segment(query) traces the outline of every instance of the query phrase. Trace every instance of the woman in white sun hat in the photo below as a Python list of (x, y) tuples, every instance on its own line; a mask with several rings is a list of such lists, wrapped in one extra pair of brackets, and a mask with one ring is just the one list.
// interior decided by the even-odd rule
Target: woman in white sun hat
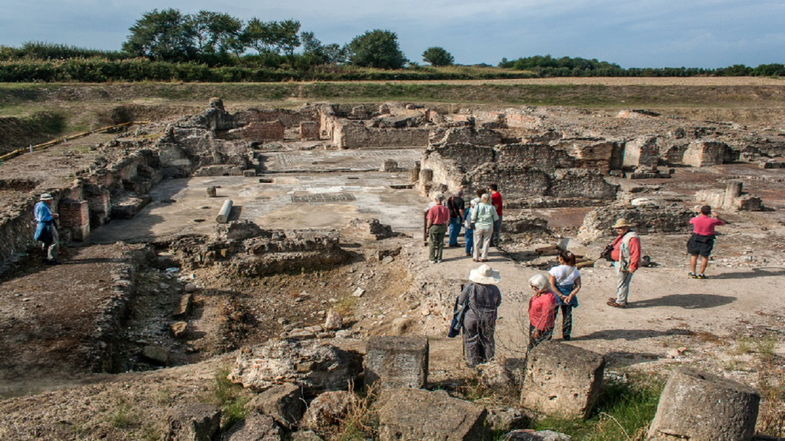
[(498, 271), (494, 271), (490, 266), (484, 264), (470, 271), (469, 277), (470, 283), (465, 286), (458, 300), (459, 305), (467, 304), (463, 325), (465, 352), (467, 364), (471, 367), (487, 362), (495, 356), (495, 345), (494, 334), (498, 308), (501, 302), (501, 293), (497, 285), (500, 281), (500, 275)]

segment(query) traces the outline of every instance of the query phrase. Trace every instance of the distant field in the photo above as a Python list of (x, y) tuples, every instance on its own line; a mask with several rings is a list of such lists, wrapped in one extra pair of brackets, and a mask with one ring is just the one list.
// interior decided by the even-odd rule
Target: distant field
[(305, 103), (322, 102), (351, 103), (392, 101), (454, 106), (490, 107), (527, 105), (584, 107), (598, 109), (644, 108), (694, 119), (735, 121), (740, 123), (781, 126), (785, 118), (785, 79), (757, 77), (691, 77), (657, 78), (581, 77), (576, 78), (477, 80), (311, 82), (259, 83), (181, 83), (165, 82), (107, 83), (0, 83), (0, 150), (12, 149), (52, 137), (131, 119), (154, 120), (197, 112), (204, 107), (211, 96), (222, 97), (229, 109), (253, 107), (297, 107)]
[[(514, 79), (482, 80), (451, 80), (419, 81), (396, 81), (401, 83), (424, 84), (457, 84), (470, 85), (491, 84), (514, 85), (596, 85), (619, 86), (637, 85), (656, 86), (740, 86), (744, 85), (755, 86), (785, 86), (785, 77), (753, 77), (748, 77), (568, 77), (546, 78)], [(370, 81), (367, 83), (380, 83)]]

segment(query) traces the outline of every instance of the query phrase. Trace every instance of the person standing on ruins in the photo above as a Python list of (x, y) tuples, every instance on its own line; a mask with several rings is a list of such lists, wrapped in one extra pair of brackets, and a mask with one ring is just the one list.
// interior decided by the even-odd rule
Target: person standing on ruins
[(450, 212), (449, 247), (458, 247), (458, 238), (463, 222), (465, 207), (465, 203), (463, 197), (463, 190), (458, 190), (454, 195), (447, 200), (447, 206)]
[(472, 210), (471, 222), (475, 224), (474, 239), (474, 247), (473, 260), (476, 262), (483, 262), (487, 261), (487, 256), (490, 245), (493, 232), (493, 227), (498, 217), (496, 210), (490, 203), (490, 196), (486, 193), (482, 195), (480, 203)]
[(560, 308), (563, 316), (562, 329), (562, 336), (563, 340), (570, 340), (572, 327), (572, 309), (578, 306), (577, 294), (581, 288), (581, 275), (576, 266), (576, 256), (572, 253), (568, 251), (561, 251), (559, 254), (559, 265), (550, 269), (549, 274), (549, 281), (554, 290), (558, 307), (555, 312), (557, 316)]
[(616, 297), (609, 298), (607, 304), (612, 307), (623, 308), (627, 306), (631, 280), (633, 275), (638, 269), (640, 265), (641, 255), (641, 249), (640, 240), (637, 234), (630, 229), (633, 225), (623, 218), (619, 218), (612, 227), (616, 231), (618, 235), (611, 244), (613, 248), (611, 252), (611, 257), (614, 262), (618, 275)]
[(495, 248), (499, 246), (500, 235), (502, 222), (503, 210), (503, 201), (502, 194), (498, 190), (497, 184), (490, 184), (491, 202), (494, 207), (495, 207), (498, 217), (494, 222), (494, 226), (492, 244)]
[(57, 254), (59, 243), (59, 235), (54, 222), (58, 215), (52, 213), (51, 209), (54, 199), (50, 193), (45, 193), (40, 196), (40, 201), (34, 206), (34, 215), (37, 226), (34, 236), (34, 240), (40, 241), (46, 254), (44, 263), (51, 265), (59, 264), (57, 258)]
[(497, 285), (500, 281), (500, 275), (498, 271), (494, 271), (490, 266), (484, 264), (470, 271), (469, 277), (470, 283), (464, 287), (458, 299), (458, 304), (462, 305), (468, 301), (468, 307), (465, 314), (463, 324), (464, 344), (466, 361), (469, 367), (474, 367), (478, 364), (487, 362), (493, 359), (495, 354), (495, 342), (494, 335), (498, 308), (501, 303), (501, 293)]
[[(705, 272), (708, 266), (709, 257), (713, 248), (716, 236), (715, 227), (728, 224), (716, 214), (712, 216), (711, 206), (705, 205), (700, 208), (700, 215), (692, 218), (689, 223), (693, 225), (693, 233), (687, 243), (688, 254), (690, 255), (690, 269), (689, 276), (693, 278), (702, 279), (707, 279)], [(699, 256), (702, 257), (701, 268), (700, 273), (696, 273), (696, 267)]]
[(444, 243), (444, 237), (447, 230), (447, 224), (450, 219), (449, 209), (444, 204), (444, 196), (439, 193), (434, 198), (435, 205), (428, 210), (426, 218), (426, 227), (429, 237), (429, 258), (432, 263), (438, 263), (442, 262)]
[(470, 203), (470, 207), (465, 212), (464, 220), (465, 236), (465, 248), (466, 256), (472, 256), (474, 251), (474, 232), (475, 226), (471, 219), (472, 211), (477, 207), (477, 202), (473, 199)]
[(537, 274), (529, 279), (529, 284), (534, 293), (529, 302), (529, 318), (530, 320), (528, 349), (530, 350), (544, 341), (551, 339), (555, 325), (555, 317), (558, 306), (556, 302), (556, 294), (552, 291), (547, 278), (541, 274)]

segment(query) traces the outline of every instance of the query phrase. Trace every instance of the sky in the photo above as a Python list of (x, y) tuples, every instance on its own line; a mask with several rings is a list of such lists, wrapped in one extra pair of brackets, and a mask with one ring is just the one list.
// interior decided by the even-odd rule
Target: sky
[(187, 13), (205, 10), (228, 13), (244, 20), (257, 17), (265, 21), (291, 18), (300, 21), (303, 30), (314, 32), (323, 43), (347, 43), (354, 37), (372, 29), (384, 29), (397, 33), (402, 51), (411, 60), (422, 64), (422, 52), (428, 47), (441, 46), (453, 54), (457, 64), (497, 64), (504, 57), (511, 59), (533, 55), (572, 56), (613, 62), (625, 67), (697, 67), (712, 68), (740, 64), (752, 66), (771, 63), (785, 63), (785, 0), (511, 0), (330, 0), (289, 0), (285, 1), (239, 0), (224, 3), (204, 0), (137, 0), (133, 2), (114, 0), (0, 0), (0, 45), (18, 46), (27, 41), (45, 41), (98, 49), (119, 49), (128, 35), (128, 29), (145, 12), (155, 9), (175, 8)]

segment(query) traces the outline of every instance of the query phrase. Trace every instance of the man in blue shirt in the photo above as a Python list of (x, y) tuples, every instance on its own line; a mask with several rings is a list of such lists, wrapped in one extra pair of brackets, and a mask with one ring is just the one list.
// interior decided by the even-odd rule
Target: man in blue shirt
[(59, 215), (51, 212), (51, 208), (54, 199), (50, 193), (45, 193), (40, 196), (40, 201), (35, 205), (34, 210), (35, 221), (37, 222), (37, 226), (34, 239), (43, 243), (43, 248), (46, 252), (45, 264), (55, 265), (60, 263), (57, 260), (57, 253), (59, 241), (59, 236), (54, 221)]

